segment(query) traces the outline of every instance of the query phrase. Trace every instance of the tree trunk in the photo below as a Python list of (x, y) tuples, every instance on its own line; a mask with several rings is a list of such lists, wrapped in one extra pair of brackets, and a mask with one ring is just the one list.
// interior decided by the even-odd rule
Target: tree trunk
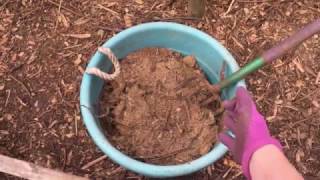
[(205, 0), (188, 0), (188, 12), (189, 16), (201, 18), (204, 15), (205, 11)]

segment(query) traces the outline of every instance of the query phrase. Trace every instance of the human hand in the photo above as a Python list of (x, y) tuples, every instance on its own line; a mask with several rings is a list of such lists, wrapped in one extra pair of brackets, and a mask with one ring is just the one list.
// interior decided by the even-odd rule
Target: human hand
[(240, 163), (245, 176), (250, 179), (249, 164), (252, 155), (255, 151), (264, 146), (268, 144), (272, 144), (281, 149), (281, 145), (276, 139), (272, 138), (270, 134), (266, 123), (263, 116), (257, 111), (255, 104), (252, 99), (247, 90), (243, 87), (239, 87), (236, 92), (236, 97), (231, 100), (224, 101), (225, 113), (223, 119), (224, 126), (233, 132), (236, 138), (233, 138), (225, 132), (219, 133), (219, 140), (228, 147), (231, 153), (234, 157), (236, 162)]

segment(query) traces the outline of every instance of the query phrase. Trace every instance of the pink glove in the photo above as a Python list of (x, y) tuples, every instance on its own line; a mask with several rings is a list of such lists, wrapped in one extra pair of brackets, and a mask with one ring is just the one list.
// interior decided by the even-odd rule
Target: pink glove
[(240, 163), (245, 176), (249, 179), (251, 179), (249, 169), (249, 164), (251, 157), (255, 151), (264, 146), (268, 144), (273, 144), (281, 150), (282, 148), (280, 144), (276, 139), (272, 138), (269, 132), (268, 128), (264, 119), (262, 115), (258, 112), (254, 103), (248, 91), (244, 87), (239, 87), (236, 92), (236, 97), (231, 100), (224, 101), (225, 111), (226, 109), (223, 119), (224, 125), (230, 130), (234, 133), (235, 137), (234, 139), (225, 132), (219, 134), (219, 140), (227, 146), (234, 157), (236, 162)]

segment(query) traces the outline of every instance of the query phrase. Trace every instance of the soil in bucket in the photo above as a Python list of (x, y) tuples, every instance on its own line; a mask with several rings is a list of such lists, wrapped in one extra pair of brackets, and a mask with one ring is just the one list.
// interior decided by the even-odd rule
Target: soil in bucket
[(219, 95), (213, 93), (212, 89), (205, 76), (198, 66), (194, 58), (190, 56), (184, 57), (179, 54), (166, 49), (154, 48), (147, 48), (131, 54), (121, 61), (121, 74), (114, 80), (107, 83), (100, 104), (100, 108), (102, 116), (101, 120), (106, 131), (106, 135), (113, 145), (128, 155), (141, 161), (155, 164), (168, 165), (184, 163), (195, 159), (207, 153), (213, 146), (217, 138), (219, 120), (223, 111), (221, 107)]

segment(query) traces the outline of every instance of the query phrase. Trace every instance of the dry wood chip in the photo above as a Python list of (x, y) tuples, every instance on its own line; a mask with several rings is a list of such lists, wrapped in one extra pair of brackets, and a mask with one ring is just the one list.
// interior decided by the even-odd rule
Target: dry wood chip
[(224, 159), (223, 164), (226, 166), (238, 169), (242, 169), (241, 168), (235, 161), (228, 159)]
[(28, 65), (35, 61), (37, 57), (36, 54), (36, 52), (34, 52), (34, 54), (33, 52), (27, 61), (27, 63)]
[(20, 57), (24, 56), (25, 53), (23, 52), (21, 52), (17, 55)]
[(81, 167), (82, 170), (84, 170), (101, 161), (105, 160), (107, 157), (107, 155), (104, 155), (92, 161)]
[(313, 100), (312, 103), (316, 108), (319, 108), (320, 106), (318, 102), (319, 101)]
[(320, 72), (318, 72), (317, 77), (315, 83), (316, 84), (320, 84)]
[(307, 139), (306, 142), (306, 146), (308, 149), (312, 149), (312, 146), (314, 142), (312, 137), (311, 137)]
[(83, 18), (79, 18), (81, 19), (77, 19), (76, 22), (75, 20), (73, 24), (76, 25), (80, 25), (85, 24), (91, 20), (89, 19)]
[(296, 86), (300, 88), (304, 86), (305, 85), (304, 81), (301, 80), (297, 80), (295, 84)]
[(283, 100), (279, 99), (277, 100), (275, 100), (275, 104), (279, 105), (282, 104), (283, 104)]
[(117, 12), (111, 9), (100, 4), (98, 4), (98, 7), (107, 11), (113, 14), (114, 15), (119, 16), (120, 13)]
[(72, 156), (73, 158), (72, 154), (73, 156), (73, 151), (72, 150), (68, 153), (67, 158), (67, 160), (66, 165), (70, 165), (71, 164)]
[(82, 55), (83, 54), (78, 54), (76, 60), (74, 62), (75, 66), (76, 64), (77, 66), (81, 64), (82, 60), (81, 61)]
[(8, 40), (7, 35), (2, 36), (2, 39), (0, 41), (0, 45), (1, 45), (5, 44)]
[(4, 90), (5, 86), (4, 84), (0, 84), (0, 91)]
[(14, 37), (20, 40), (24, 39), (23, 38), (23, 36), (19, 35), (15, 35)]
[(66, 28), (70, 27), (70, 24), (67, 19), (64, 15), (65, 14), (60, 13), (59, 18), (59, 19), (63, 24)]
[(91, 34), (87, 33), (83, 34), (64, 34), (64, 36), (69, 37), (77, 38), (80, 39), (84, 39), (92, 37), (91, 36)]
[(117, 2), (107, 2), (106, 7), (110, 7), (109, 8), (118, 4)]
[(3, 116), (6, 120), (11, 121), (13, 118), (14, 117), (13, 114), (4, 114), (4, 116)]
[(293, 62), (296, 66), (299, 71), (303, 73), (305, 72), (305, 71), (301, 63), (297, 61), (297, 58), (293, 60)]
[(183, 62), (190, 67), (195, 67), (197, 63), (196, 62), (195, 58), (192, 56), (187, 56), (183, 58)]
[(84, 74), (85, 70), (80, 66), (78, 66), (78, 69), (81, 74)]
[(0, 134), (7, 135), (9, 135), (9, 131), (4, 130), (0, 130)]
[(302, 149), (298, 149), (298, 151), (296, 153), (296, 162), (301, 162), (302, 158), (306, 155), (305, 154)]
[(133, 25), (132, 20), (130, 15), (126, 14), (125, 16), (124, 14), (124, 20), (126, 28), (127, 27), (131, 27)]
[(266, 118), (267, 121), (270, 122), (271, 122), (277, 117), (278, 107), (279, 106), (275, 105), (273, 111), (273, 115)]
[(136, 3), (141, 5), (144, 4), (143, 0), (135, 0)]

